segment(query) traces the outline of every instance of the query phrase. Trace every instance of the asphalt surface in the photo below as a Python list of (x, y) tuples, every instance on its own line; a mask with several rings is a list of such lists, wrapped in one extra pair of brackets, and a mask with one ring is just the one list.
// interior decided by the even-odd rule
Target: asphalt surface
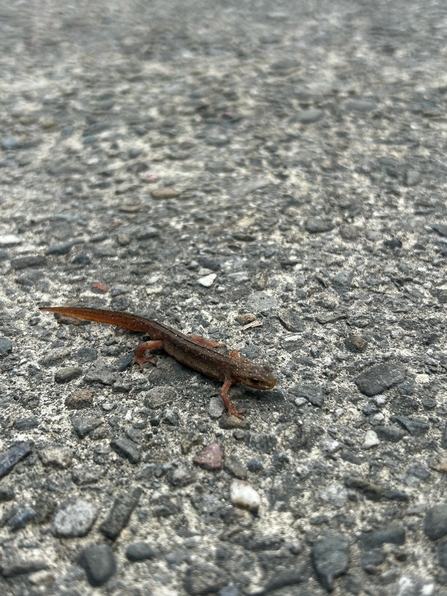
[[(343, 595), (414, 596), (447, 595), (447, 412), (445, 331), (447, 240), (446, 188), (447, 4), (433, 1), (211, 2), (198, 1), (56, 2), (50, 0), (0, 4), (0, 591), (2, 596), (153, 595)], [(144, 373), (125, 366), (141, 336), (115, 327), (59, 320), (38, 307), (65, 303), (133, 312), (222, 343), (249, 359), (273, 366), (278, 386), (264, 393), (238, 384), (229, 391), (238, 408), (247, 410), (243, 421), (224, 415), (217, 383), (160, 353)]]

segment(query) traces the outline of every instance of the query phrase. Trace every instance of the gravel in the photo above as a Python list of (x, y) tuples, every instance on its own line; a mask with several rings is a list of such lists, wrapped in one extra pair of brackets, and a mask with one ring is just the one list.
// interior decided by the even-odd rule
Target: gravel
[[(296, 594), (447, 595), (445, 485), (447, 433), (446, 268), (447, 249), (446, 162), (445, 3), (416, 0), (371, 3), (342, 0), (297, 2), (110, 1), (58, 3), (48, 0), (36, 11), (34, 3), (3, 3), (0, 9), (0, 276), (0, 594), (7, 596), (42, 593), (72, 596), (103, 591), (108, 594)], [(237, 383), (228, 393), (246, 416), (241, 421), (222, 412), (220, 383), (182, 365), (161, 351), (153, 353), (157, 366), (131, 367), (133, 349), (147, 336), (101, 324), (70, 321), (39, 310), (38, 306), (76, 304), (131, 312), (218, 342), (248, 359), (271, 365), (278, 381), (274, 389), (262, 392)]]

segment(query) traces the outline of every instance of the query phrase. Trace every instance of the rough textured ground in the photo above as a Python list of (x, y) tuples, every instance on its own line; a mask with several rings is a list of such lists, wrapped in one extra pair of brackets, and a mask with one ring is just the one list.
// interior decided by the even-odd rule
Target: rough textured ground
[[(354, 594), (414, 596), (447, 595), (447, 424), (447, 354), (445, 343), (447, 228), (446, 194), (447, 10), (445, 3), (425, 0), (285, 2), (192, 0), (61, 2), (2, 2), (0, 9), (0, 552), (0, 592), (2, 596), (81, 595), (269, 594), (294, 595)], [(160, 354), (157, 369), (119, 371), (126, 354), (138, 344), (137, 334), (95, 324), (58, 324), (53, 315), (38, 312), (39, 305), (71, 303), (132, 311), (226, 343), (251, 359), (271, 363), (277, 374), (277, 388), (264, 393), (238, 386), (230, 390), (238, 406), (247, 410), (244, 424), (221, 416), (218, 384)], [(229, 492), (233, 481), (246, 480), (261, 500), (257, 515), (236, 507)]]

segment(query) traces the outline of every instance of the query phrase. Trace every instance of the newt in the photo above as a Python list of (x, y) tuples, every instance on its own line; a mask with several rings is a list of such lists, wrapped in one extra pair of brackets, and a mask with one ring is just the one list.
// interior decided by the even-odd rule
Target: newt
[(138, 364), (143, 371), (145, 363), (157, 364), (150, 355), (145, 353), (149, 350), (163, 350), (180, 362), (212, 378), (223, 381), (220, 392), (220, 396), (228, 413), (241, 418), (245, 411), (238, 411), (227, 393), (230, 387), (238, 382), (255, 389), (265, 390), (273, 388), (276, 383), (272, 368), (268, 366), (252, 362), (244, 358), (235, 350), (231, 351), (228, 355), (220, 353), (216, 349), (224, 345), (196, 335), (186, 335), (165, 324), (129, 313), (92, 308), (67, 306), (65, 307), (41, 307), (40, 310), (53, 312), (91, 321), (109, 324), (135, 331), (146, 333), (151, 337), (151, 341), (142, 343), (135, 349), (132, 364)]

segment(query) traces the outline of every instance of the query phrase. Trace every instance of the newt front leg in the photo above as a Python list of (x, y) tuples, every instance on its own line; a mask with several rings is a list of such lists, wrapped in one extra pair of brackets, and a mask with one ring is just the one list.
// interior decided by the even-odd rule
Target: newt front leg
[(240, 419), (244, 419), (242, 415), (247, 411), (245, 410), (237, 410), (231, 399), (228, 394), (228, 391), (234, 382), (231, 378), (227, 378), (224, 382), (223, 386), (221, 387), (220, 396), (229, 415), (233, 415)]

